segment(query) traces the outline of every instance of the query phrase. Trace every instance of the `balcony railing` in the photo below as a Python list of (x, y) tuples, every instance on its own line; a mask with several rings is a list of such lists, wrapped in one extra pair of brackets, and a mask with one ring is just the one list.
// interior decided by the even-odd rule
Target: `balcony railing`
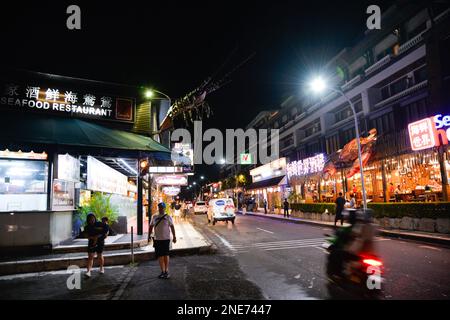
[(345, 91), (351, 88), (357, 83), (361, 80), (361, 75), (358, 75), (346, 83), (340, 88)]
[(388, 54), (380, 60), (376, 62), (376, 63), (369, 67), (365, 70), (365, 74), (366, 76), (380, 69), (390, 62), (391, 60), (391, 55)]
[(412, 93), (426, 87), (428, 83), (428, 80), (425, 80), (423, 81), (392, 96), (384, 100), (377, 103), (377, 104), (373, 107), (378, 108), (384, 105), (399, 99)]
[(423, 34), (426, 30), (416, 36), (400, 46), (399, 48), (398, 55), (400, 55), (407, 51), (411, 48), (415, 46), (419, 43), (423, 41)]

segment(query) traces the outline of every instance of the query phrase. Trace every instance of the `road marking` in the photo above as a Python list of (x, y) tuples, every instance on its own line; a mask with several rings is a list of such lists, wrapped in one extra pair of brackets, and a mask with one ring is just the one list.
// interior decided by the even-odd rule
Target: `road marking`
[(124, 291), (128, 285), (135, 273), (137, 269), (137, 267), (131, 267), (126, 278), (122, 283), (120, 287), (113, 297), (112, 296), (112, 300), (119, 300), (123, 294)]
[(441, 249), (435, 247), (423, 245), (422, 245), (418, 247), (420, 248), (431, 249), (431, 250), (442, 251)]
[(222, 237), (216, 232), (212, 230), (211, 231), (215, 236), (219, 238), (222, 243), (228, 248), (233, 251), (237, 250), (226, 240), (226, 239)]
[(330, 254), (327, 250), (321, 247), (315, 247), (315, 248), (320, 250), (321, 251), (322, 251), (327, 254)]
[(232, 246), (235, 248), (247, 248), (251, 247), (258, 248), (265, 247), (284, 246), (295, 245), (304, 244), (317, 243), (315, 242), (323, 243), (325, 240), (325, 238), (319, 238), (317, 239), (311, 239), (291, 240), (287, 241), (269, 242), (256, 243), (252, 244), (241, 245), (237, 244)]
[(292, 246), (286, 247), (272, 248), (268, 248), (262, 249), (266, 251), (281, 250), (292, 249), (301, 248), (312, 247), (316, 247), (321, 244), (319, 243), (316, 243), (308, 245)]
[(256, 229), (272, 234), (273, 234), (275, 233), (264, 229), (258, 228)]

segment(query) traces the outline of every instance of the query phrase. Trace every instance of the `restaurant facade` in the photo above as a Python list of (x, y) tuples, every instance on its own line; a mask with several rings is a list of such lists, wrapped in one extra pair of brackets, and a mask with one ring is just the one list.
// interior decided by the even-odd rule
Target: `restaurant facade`
[[(164, 138), (153, 134), (168, 110), (168, 104), (164, 105), (163, 101), (146, 100), (140, 88), (111, 83), (18, 70), (3, 70), (0, 79), (0, 246), (4, 250), (34, 247), (50, 248), (77, 235), (76, 218), (80, 208), (88, 203), (96, 193), (105, 196), (118, 211), (119, 219), (118, 229), (124, 228), (123, 233), (130, 232), (130, 226), (134, 226), (135, 233), (142, 234), (153, 203), (157, 197), (155, 180), (161, 173), (141, 175), (139, 164), (143, 161), (149, 162), (151, 168), (169, 168), (173, 165), (169, 149), (158, 142)], [(164, 180), (160, 186), (166, 186)]]

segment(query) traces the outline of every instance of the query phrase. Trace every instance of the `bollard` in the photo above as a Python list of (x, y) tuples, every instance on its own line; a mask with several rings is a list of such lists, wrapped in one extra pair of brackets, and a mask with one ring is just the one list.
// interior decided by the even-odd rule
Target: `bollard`
[(131, 226), (131, 263), (134, 264), (134, 245), (133, 230), (133, 226)]

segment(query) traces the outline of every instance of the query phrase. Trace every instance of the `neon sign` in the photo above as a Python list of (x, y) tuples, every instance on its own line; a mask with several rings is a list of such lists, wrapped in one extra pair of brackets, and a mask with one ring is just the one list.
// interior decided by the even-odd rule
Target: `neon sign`
[(287, 166), (287, 173), (288, 179), (294, 176), (302, 176), (310, 174), (317, 173), (322, 171), (325, 165), (325, 158), (323, 154), (318, 154), (316, 156), (297, 161), (290, 162)]
[(442, 145), (447, 145), (450, 138), (450, 115), (443, 116), (442, 114), (438, 114), (433, 117), (426, 118), (409, 124), (408, 129), (410, 139), (411, 147), (413, 151), (417, 151), (426, 149)]

